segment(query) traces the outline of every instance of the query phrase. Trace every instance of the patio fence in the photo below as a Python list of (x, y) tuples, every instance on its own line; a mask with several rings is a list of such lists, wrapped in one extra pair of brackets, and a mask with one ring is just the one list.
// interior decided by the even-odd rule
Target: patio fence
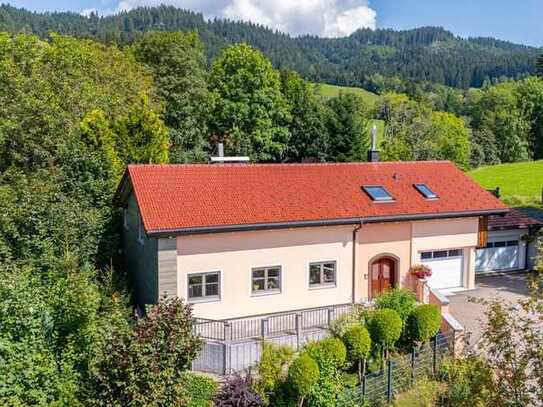
[[(310, 341), (325, 339), (329, 334), (329, 328), (332, 322), (353, 309), (352, 303), (336, 306), (301, 310), (294, 313), (282, 313), (221, 321), (198, 319), (193, 329), (204, 339), (204, 345), (198, 357), (193, 363), (193, 370), (221, 375), (227, 375), (237, 371), (241, 371), (255, 365), (260, 360), (262, 340), (276, 344), (286, 344), (297, 350)], [(455, 333), (451, 331), (437, 336), (430, 344), (420, 349), (415, 349), (408, 355), (402, 355), (388, 361), (384, 371), (366, 375), (361, 388), (353, 390), (360, 396), (371, 400), (386, 399), (405, 388), (414, 380), (428, 373), (434, 373), (439, 367), (443, 357), (454, 353)]]
[(308, 342), (322, 339), (328, 335), (328, 330), (332, 322), (353, 309), (353, 304), (344, 304), (327, 307), (306, 309), (293, 312), (280, 313), (225, 320), (215, 320), (197, 319), (193, 329), (204, 341), (204, 345), (198, 357), (193, 363), (193, 370), (222, 375), (227, 375), (235, 371), (244, 370), (258, 362), (260, 358), (262, 340), (277, 344), (286, 344), (297, 350)]

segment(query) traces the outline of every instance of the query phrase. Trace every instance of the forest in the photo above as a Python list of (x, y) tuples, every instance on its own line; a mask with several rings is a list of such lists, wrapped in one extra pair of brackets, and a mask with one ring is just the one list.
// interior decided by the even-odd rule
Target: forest
[[(241, 42), (250, 31), (272, 41), (274, 49), (297, 55), (294, 39), (252, 25), (216, 21), (198, 26), (201, 17), (169, 8), (147, 9), (105, 18), (60, 14), (33, 14), (2, 6), (0, 17), (0, 49), (0, 285), (0, 404), (9, 406), (120, 405), (148, 406), (189, 405), (190, 397), (211, 384), (171, 365), (188, 368), (201, 343), (190, 331), (190, 309), (179, 300), (161, 303), (148, 311), (148, 318), (136, 318), (132, 311), (129, 278), (119, 256), (120, 212), (112, 203), (114, 193), (127, 163), (178, 163), (207, 162), (217, 143), (224, 142), (227, 154), (247, 154), (254, 162), (365, 161), (371, 120), (385, 120), (386, 129), (381, 146), (383, 160), (451, 159), (464, 169), (487, 164), (543, 158), (543, 79), (525, 75), (535, 69), (535, 51), (492, 41), (470, 40), (473, 47), (494, 48), (495, 63), (512, 69), (506, 76), (523, 78), (487, 82), (479, 89), (459, 89), (428, 81), (412, 82), (381, 76), (395, 86), (384, 90), (373, 104), (348, 92), (324, 99), (308, 78), (287, 67), (296, 65), (286, 57), (284, 66), (273, 62), (280, 58)], [(382, 33), (394, 47), (435, 40), (436, 31), (421, 31), (410, 40), (401, 35)], [(155, 13), (195, 32), (148, 32), (163, 20), (153, 21)], [(238, 37), (214, 33), (221, 25), (225, 32), (239, 26)], [(298, 43), (315, 44), (317, 39), (303, 38)], [(443, 41), (460, 41), (442, 32)], [(505, 55), (516, 62), (510, 65), (500, 58)], [(170, 346), (182, 337), (182, 348)], [(210, 38), (223, 38), (214, 43), (208, 50)]]
[(540, 50), (490, 38), (460, 38), (440, 27), (425, 27), (405, 31), (361, 29), (344, 38), (330, 39), (311, 36), (293, 37), (256, 24), (216, 19), (208, 22), (201, 14), (168, 6), (152, 8), (141, 8), (106, 16), (91, 15), (86, 17), (73, 13), (35, 13), (5, 5), (0, 7), (0, 31), (15, 33), (34, 33), (43, 38), (50, 32), (95, 39), (101, 42), (122, 44), (131, 43), (143, 33), (151, 31), (197, 31), (205, 45), (206, 53), (209, 60), (215, 59), (225, 47), (234, 43), (244, 42), (262, 51), (272, 62), (276, 68), (295, 70), (308, 80), (350, 86), (376, 87), (384, 77), (396, 77), (406, 81), (428, 81), (458, 88), (479, 87), (486, 83), (495, 83), (506, 78), (519, 79), (535, 72), (534, 61)]

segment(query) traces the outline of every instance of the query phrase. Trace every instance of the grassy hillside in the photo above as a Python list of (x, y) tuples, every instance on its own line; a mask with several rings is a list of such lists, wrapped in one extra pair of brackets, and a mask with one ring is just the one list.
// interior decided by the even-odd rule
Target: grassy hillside
[(325, 98), (331, 98), (339, 95), (340, 92), (348, 92), (355, 93), (363, 97), (366, 102), (370, 105), (376, 103), (379, 97), (377, 94), (373, 93), (361, 88), (353, 87), (346, 87), (327, 84), (319, 84), (319, 91), (321, 95)]
[(540, 205), (543, 185), (543, 160), (540, 161), (516, 163), (482, 167), (470, 172), (469, 175), (487, 189), (499, 187), (505, 202), (515, 206), (534, 205)]

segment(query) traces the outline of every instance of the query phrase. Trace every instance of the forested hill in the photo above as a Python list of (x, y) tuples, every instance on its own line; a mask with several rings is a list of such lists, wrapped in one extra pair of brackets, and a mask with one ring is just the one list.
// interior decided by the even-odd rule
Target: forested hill
[(318, 38), (314, 36), (292, 37), (255, 24), (220, 20), (207, 21), (201, 14), (168, 6), (152, 8), (141, 8), (110, 16), (100, 17), (93, 15), (86, 17), (73, 13), (36, 13), (4, 5), (0, 9), (0, 31), (34, 33), (44, 37), (50, 31), (78, 36), (91, 37), (107, 43), (114, 42), (124, 44), (132, 41), (144, 31), (178, 31), (195, 30), (200, 33), (209, 57), (214, 58), (226, 45), (237, 42), (245, 42), (263, 51), (278, 68), (289, 68), (297, 71), (312, 81), (368, 87), (368, 83), (375, 83), (381, 77), (398, 77), (403, 80), (428, 81), (461, 88), (480, 87), (486, 81), (495, 82), (504, 78), (519, 78), (535, 72), (535, 59), (542, 50), (489, 38), (461, 38), (441, 28), (427, 27), (405, 31), (361, 29), (347, 37), (335, 39)]

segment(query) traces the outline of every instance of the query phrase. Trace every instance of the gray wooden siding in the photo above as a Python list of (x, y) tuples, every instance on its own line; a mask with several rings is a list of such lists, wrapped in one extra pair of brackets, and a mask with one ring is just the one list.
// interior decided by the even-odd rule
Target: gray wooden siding
[(128, 275), (130, 276), (134, 290), (135, 300), (138, 306), (143, 307), (148, 304), (153, 304), (157, 302), (159, 297), (158, 282), (157, 239), (144, 237), (142, 245), (138, 240), (138, 219), (139, 209), (133, 194), (131, 194), (127, 203), (127, 224), (128, 228), (123, 228), (123, 252)]
[(158, 239), (158, 286), (159, 294), (161, 298), (164, 296), (169, 297), (177, 295), (177, 241), (176, 237), (171, 239)]

